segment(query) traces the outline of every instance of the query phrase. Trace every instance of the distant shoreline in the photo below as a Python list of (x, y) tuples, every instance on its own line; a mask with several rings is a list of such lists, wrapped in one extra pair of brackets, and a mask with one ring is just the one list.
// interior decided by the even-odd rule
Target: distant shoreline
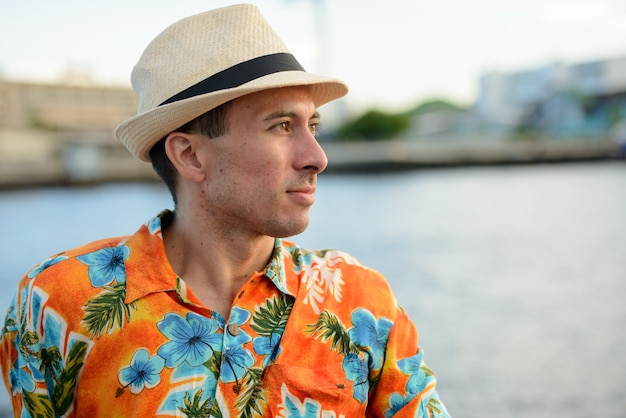
[[(321, 144), (329, 157), (328, 173), (376, 173), (420, 169), (480, 166), (492, 166), (622, 160), (626, 157), (625, 150), (612, 141), (598, 140), (487, 141), (443, 141), (436, 142), (395, 140), (371, 142), (326, 142)], [(46, 156), (25, 161), (3, 157), (0, 163), (0, 189), (14, 189), (34, 187), (85, 185), (113, 182), (152, 181), (158, 180), (150, 164), (135, 159), (124, 148), (98, 145), (66, 144), (56, 157)]]
[(459, 167), (558, 163), (615, 160), (626, 157), (626, 150), (614, 142), (607, 140), (591, 140), (477, 141), (402, 141), (398, 140), (381, 142), (335, 143), (324, 144), (330, 162), (327, 171), (336, 172), (373, 172), (407, 170), (429, 168), (442, 168)]

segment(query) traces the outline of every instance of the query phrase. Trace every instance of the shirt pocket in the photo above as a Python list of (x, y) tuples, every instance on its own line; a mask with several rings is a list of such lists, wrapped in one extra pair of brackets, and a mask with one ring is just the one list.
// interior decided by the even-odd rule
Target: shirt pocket
[(298, 416), (305, 413), (309, 416), (339, 416), (349, 417), (364, 416), (367, 404), (367, 394), (369, 386), (367, 379), (357, 379), (353, 382), (346, 377), (342, 362), (320, 365), (313, 368), (273, 363), (267, 367), (263, 375), (262, 384), (268, 395), (268, 401), (267, 405), (273, 416)]

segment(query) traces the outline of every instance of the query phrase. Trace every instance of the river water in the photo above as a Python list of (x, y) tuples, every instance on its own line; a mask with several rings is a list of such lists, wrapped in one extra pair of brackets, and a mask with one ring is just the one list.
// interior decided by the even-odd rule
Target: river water
[[(429, 170), (373, 175), (322, 175), (309, 229), (296, 240), (310, 248), (331, 247), (346, 250), (386, 275), (401, 302), (418, 325), (427, 363), (438, 374), (440, 395), (454, 417), (626, 417), (626, 176), (626, 163), (605, 163)], [(156, 184), (118, 184), (84, 188), (39, 189), (0, 192), (0, 225), (4, 236), (0, 243), (1, 280), (0, 309), (4, 313), (17, 280), (34, 264), (53, 253), (102, 237), (130, 233), (159, 210), (172, 206), (167, 190)], [(0, 410), (8, 410), (8, 397), (0, 396)]]

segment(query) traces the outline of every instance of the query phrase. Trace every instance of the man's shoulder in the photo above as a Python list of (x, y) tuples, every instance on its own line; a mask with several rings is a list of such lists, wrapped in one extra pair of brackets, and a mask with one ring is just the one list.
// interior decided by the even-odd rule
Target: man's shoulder
[(98, 239), (68, 250), (62, 251), (44, 259), (32, 268), (27, 274), (28, 277), (32, 279), (45, 271), (48, 273), (52, 273), (55, 269), (51, 268), (54, 266), (60, 267), (67, 263), (68, 261), (73, 260), (81, 256), (95, 252), (105, 248), (109, 248), (118, 246), (128, 238), (128, 236), (119, 236), (117, 237), (113, 237)]
[(110, 247), (114, 247), (119, 245), (130, 237), (128, 234), (123, 236), (111, 237), (99, 239), (82, 245), (66, 251), (64, 253), (71, 257), (74, 257), (90, 253), (105, 248)]
[(316, 249), (310, 249), (299, 245), (293, 242), (285, 240), (281, 240), (281, 247), (284, 252), (289, 253), (292, 259), (302, 262), (309, 262), (322, 259), (327, 260), (333, 260), (337, 262), (345, 263), (361, 267), (366, 268), (355, 256), (348, 252), (341, 250), (332, 248)]
[(386, 281), (383, 275), (375, 269), (362, 263), (356, 256), (349, 252), (337, 249), (330, 248), (313, 250), (302, 247), (292, 242), (287, 241), (283, 241), (282, 244), (283, 251), (287, 252), (291, 257), (293, 263), (296, 267), (300, 266), (306, 269), (306, 266), (315, 266), (315, 270), (335, 272), (334, 271), (340, 270), (345, 278), (357, 277), (361, 279), (367, 277), (374, 280)]
[(348, 252), (334, 249), (312, 250), (306, 249), (291, 243), (283, 242), (283, 254), (287, 253), (290, 260), (286, 264), (287, 269), (292, 268), (298, 283), (298, 294), (305, 304), (310, 304), (316, 313), (326, 309), (336, 312), (350, 312), (358, 308), (364, 308), (378, 316), (393, 318), (397, 315), (397, 302), (388, 281), (382, 273), (361, 263), (354, 255)]

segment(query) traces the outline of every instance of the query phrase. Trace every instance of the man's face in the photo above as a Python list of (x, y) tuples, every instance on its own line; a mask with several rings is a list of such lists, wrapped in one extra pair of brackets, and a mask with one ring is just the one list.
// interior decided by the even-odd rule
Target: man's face
[(207, 139), (206, 144), (210, 163), (207, 169), (206, 194), (206, 215), (233, 233), (238, 232), (275, 237), (285, 237), (301, 233), (308, 224), (308, 211), (314, 200), (317, 175), (327, 167), (327, 158), (314, 136), (319, 120), (314, 104), (307, 87), (289, 87), (258, 92), (234, 100), (228, 112), (228, 133), (218, 138)]

